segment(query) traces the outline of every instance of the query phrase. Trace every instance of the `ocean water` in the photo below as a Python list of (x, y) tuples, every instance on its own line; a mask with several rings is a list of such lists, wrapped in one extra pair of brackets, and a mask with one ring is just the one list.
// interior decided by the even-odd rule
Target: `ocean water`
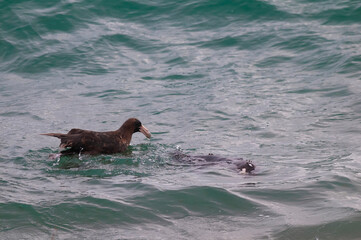
[[(188, 0), (184, 1), (164, 0), (94, 0), (90, 1), (78, 0), (0, 0), (0, 239), (319, 239), (361, 239), (361, 19), (361, 2), (353, 0), (243, 0)], [(57, 153), (59, 140), (39, 135), (46, 132), (66, 132), (73, 127), (100, 131), (115, 130), (129, 117), (137, 117), (154, 134), (150, 141), (140, 134), (134, 134), (129, 150), (124, 154), (48, 159), (49, 154)], [(204, 166), (178, 163), (170, 156), (175, 150), (194, 155), (211, 153), (228, 157), (240, 157), (251, 160), (257, 166), (254, 174), (242, 175), (223, 164)]]

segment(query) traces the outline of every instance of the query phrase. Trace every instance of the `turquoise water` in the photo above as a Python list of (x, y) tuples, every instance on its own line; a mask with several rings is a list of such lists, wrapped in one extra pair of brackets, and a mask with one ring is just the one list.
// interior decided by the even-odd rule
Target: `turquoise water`
[[(227, 1), (223, 0), (207, 1), (140, 0), (118, 1), (102, 0), (24, 1), (3, 1), (0, 7), (0, 239), (343, 239), (361, 239), (361, 233), (361, 149), (360, 145), (361, 99), (361, 3), (357, 1), (265, 0)], [(125, 154), (49, 159), (47, 155), (58, 152), (59, 140), (38, 135), (45, 132), (67, 132), (71, 127), (104, 131), (117, 129), (128, 117), (137, 117), (154, 134), (150, 141), (140, 134), (134, 134), (131, 148)], [(257, 167), (253, 175), (240, 175), (226, 165), (201, 166), (176, 163), (169, 154), (180, 149), (184, 153), (197, 155), (212, 153), (224, 156), (249, 158)]]

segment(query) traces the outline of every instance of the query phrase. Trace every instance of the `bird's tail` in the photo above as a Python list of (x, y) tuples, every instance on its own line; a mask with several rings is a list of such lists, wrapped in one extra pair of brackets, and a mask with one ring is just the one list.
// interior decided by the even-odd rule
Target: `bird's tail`
[(68, 134), (56, 133), (46, 133), (44, 134), (39, 134), (42, 135), (56, 137), (60, 139), (61, 141), (59, 147), (62, 148), (72, 147), (73, 143), (73, 136)]
[(57, 133), (46, 133), (42, 134), (39, 135), (42, 135), (56, 137), (61, 139), (62, 138), (67, 137), (67, 134)]

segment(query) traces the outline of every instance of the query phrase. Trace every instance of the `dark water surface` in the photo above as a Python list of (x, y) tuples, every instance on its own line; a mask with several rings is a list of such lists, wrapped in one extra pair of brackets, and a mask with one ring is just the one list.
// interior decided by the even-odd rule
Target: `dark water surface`
[[(108, 0), (0, 1), (0, 239), (361, 239), (361, 137), (361, 1), (263, 0), (230, 1), (220, 0), (208, 1), (140, 0), (118, 1)], [(150, 141), (140, 134), (134, 134), (132, 145), (127, 153), (110, 156), (85, 156), (52, 160), (47, 156), (58, 151), (59, 140), (38, 135), (45, 132), (65, 132), (74, 127), (95, 130), (116, 130), (128, 117), (138, 117), (154, 136)], [(257, 167), (254, 175), (241, 175), (223, 164), (208, 166), (178, 164), (169, 155), (178, 149), (195, 155), (212, 153), (232, 157), (241, 157), (252, 160)]]

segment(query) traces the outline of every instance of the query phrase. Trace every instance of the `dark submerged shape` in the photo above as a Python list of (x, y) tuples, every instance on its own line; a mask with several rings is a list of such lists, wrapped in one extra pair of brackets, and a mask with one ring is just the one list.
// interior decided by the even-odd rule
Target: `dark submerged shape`
[(235, 159), (218, 156), (212, 154), (206, 155), (193, 156), (181, 153), (182, 152), (177, 152), (172, 156), (178, 161), (193, 164), (207, 165), (212, 164), (212, 165), (220, 162), (224, 162), (231, 165), (231, 169), (232, 168), (242, 173), (251, 173), (254, 169), (255, 171), (256, 166), (250, 161), (243, 160), (242, 158), (237, 158)]
[(137, 118), (131, 118), (124, 122), (122, 126), (116, 131), (100, 132), (78, 129), (71, 129), (67, 134), (57, 133), (52, 133), (40, 134), (43, 135), (56, 137), (61, 139), (60, 148), (65, 148), (65, 150), (61, 151), (61, 155), (68, 155), (81, 153), (93, 155), (100, 154), (111, 154), (124, 152), (130, 144), (133, 133), (140, 132), (144, 134), (148, 138), (152, 137), (147, 128), (145, 128)]

